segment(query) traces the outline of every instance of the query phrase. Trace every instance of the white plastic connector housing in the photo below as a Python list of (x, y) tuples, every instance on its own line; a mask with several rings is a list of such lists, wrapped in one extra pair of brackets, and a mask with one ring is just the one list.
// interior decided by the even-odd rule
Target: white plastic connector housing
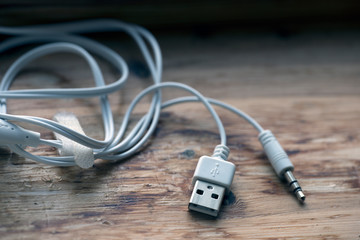
[(40, 143), (40, 133), (24, 129), (12, 123), (6, 121), (2, 119), (0, 119), (0, 145), (16, 144), (20, 145), (25, 146), (37, 147)]
[[(189, 203), (188, 208), (193, 211), (204, 213), (208, 215), (216, 217), (218, 215), (224, 195), (228, 193), (234, 177), (235, 169), (235, 165), (222, 159), (220, 156), (227, 158), (228, 152), (228, 148), (225, 146), (219, 146), (215, 149), (213, 157), (204, 156), (200, 158), (194, 174), (193, 181), (194, 188)], [(227, 153), (225, 153), (220, 149), (222, 149)], [(220, 151), (224, 154), (219, 154)]]
[(207, 156), (202, 156), (199, 160), (193, 177), (192, 184), (195, 185), (196, 181), (199, 180), (218, 185), (224, 187), (227, 193), (228, 192), (232, 183), (235, 172), (235, 166), (233, 163), (216, 158)]
[(283, 149), (270, 130), (265, 130), (259, 134), (258, 138), (261, 143), (268, 158), (277, 175), (282, 179), (284, 178), (284, 173), (287, 171), (293, 171), (294, 167), (285, 151)]

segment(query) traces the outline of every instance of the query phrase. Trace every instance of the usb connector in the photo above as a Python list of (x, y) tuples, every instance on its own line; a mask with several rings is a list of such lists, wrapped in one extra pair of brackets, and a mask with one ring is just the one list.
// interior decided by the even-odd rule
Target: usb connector
[(191, 210), (196, 211), (207, 214), (213, 216), (217, 217), (225, 192), (225, 187), (220, 186), (199, 180), (197, 180), (195, 184), (189, 204), (188, 208)]
[(229, 191), (235, 172), (235, 165), (226, 161), (230, 150), (225, 145), (218, 145), (215, 149), (212, 157), (204, 156), (200, 158), (194, 174), (193, 181), (194, 188), (188, 207), (190, 210), (199, 212), (216, 217), (218, 214), (224, 197)]

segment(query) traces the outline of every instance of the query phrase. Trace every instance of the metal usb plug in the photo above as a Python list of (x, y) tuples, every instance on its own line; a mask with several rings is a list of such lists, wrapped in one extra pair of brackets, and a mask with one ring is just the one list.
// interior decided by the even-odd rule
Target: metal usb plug
[(195, 184), (189, 204), (188, 208), (191, 210), (196, 211), (210, 215), (216, 217), (218, 214), (225, 192), (225, 188), (217, 185), (199, 180), (197, 180)]

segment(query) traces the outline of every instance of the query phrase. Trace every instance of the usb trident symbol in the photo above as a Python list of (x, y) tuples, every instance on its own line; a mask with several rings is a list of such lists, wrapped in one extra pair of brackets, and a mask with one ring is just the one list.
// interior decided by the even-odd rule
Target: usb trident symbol
[(215, 168), (213, 168), (210, 172), (210, 174), (214, 177), (219, 174), (219, 165), (217, 162)]

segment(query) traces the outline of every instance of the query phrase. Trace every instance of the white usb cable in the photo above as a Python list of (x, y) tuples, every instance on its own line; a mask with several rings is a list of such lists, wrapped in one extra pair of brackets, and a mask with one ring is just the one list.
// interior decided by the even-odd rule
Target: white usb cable
[[(226, 144), (226, 134), (221, 120), (211, 105), (217, 105), (234, 113), (243, 118), (253, 126), (259, 133), (259, 139), (277, 175), (282, 179), (286, 179), (291, 189), (300, 201), (305, 201), (305, 196), (292, 172), (294, 168), (285, 152), (270, 131), (264, 129), (252, 118), (243, 112), (230, 105), (214, 99), (205, 98), (201, 93), (187, 85), (175, 82), (162, 82), (162, 57), (160, 47), (152, 34), (142, 27), (135, 25), (113, 20), (94, 20), (70, 23), (21, 27), (0, 27), (0, 34), (12, 36), (0, 43), (0, 53), (12, 48), (28, 44), (46, 43), (27, 52), (14, 62), (3, 76), (0, 85), (0, 144), (8, 146), (11, 150), (20, 155), (38, 162), (58, 166), (73, 166), (77, 165), (84, 168), (91, 167), (94, 159), (103, 159), (111, 161), (118, 161), (132, 155), (141, 150), (141, 148), (152, 135), (158, 123), (161, 109), (177, 104), (197, 101), (203, 103), (214, 119), (220, 134), (220, 144), (216, 146), (212, 155), (201, 157), (194, 174), (193, 182), (194, 188), (189, 205), (189, 209), (217, 217), (224, 195), (228, 194), (235, 172), (235, 165), (227, 161), (229, 150)], [(65, 52), (78, 55), (86, 60), (94, 79), (95, 86), (86, 88), (25, 89), (17, 90), (10, 90), (11, 85), (20, 71), (29, 63), (41, 57), (58, 52)], [(85, 33), (109, 31), (123, 31), (130, 35), (138, 45), (151, 73), (153, 84), (136, 96), (129, 106), (124, 116), (119, 130), (115, 131), (113, 115), (107, 95), (125, 87), (129, 72), (126, 62), (118, 53), (98, 42), (79, 35)], [(57, 117), (58, 122), (51, 120), (33, 116), (10, 115), (6, 111), (7, 99), (52, 98), (88, 98), (98, 96), (102, 112), (105, 135), (104, 140), (98, 140), (85, 135), (75, 116), (69, 115)], [(132, 112), (141, 99), (147, 95), (153, 95), (148, 111), (136, 124), (127, 135), (125, 135)], [(98, 55), (114, 66), (119, 71), (120, 77), (114, 83), (105, 84), (101, 69), (92, 54)], [(41, 138), (40, 134), (17, 126), (14, 122), (23, 122), (42, 127), (56, 133), (58, 140), (46, 140)], [(34, 155), (26, 150), (26, 146), (36, 147), (40, 145), (48, 145), (60, 149), (61, 156), (40, 156)], [(162, 102), (161, 91), (166, 88), (176, 88), (181, 89), (193, 95)]]

